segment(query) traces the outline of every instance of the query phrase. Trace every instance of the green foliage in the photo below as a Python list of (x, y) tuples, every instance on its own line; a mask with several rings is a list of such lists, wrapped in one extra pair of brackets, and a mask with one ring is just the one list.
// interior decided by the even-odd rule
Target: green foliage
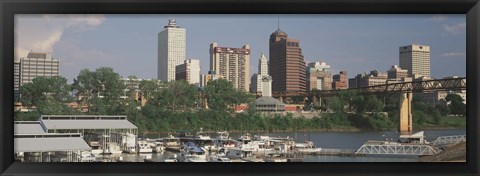
[(218, 111), (224, 111), (222, 112), (230, 111), (232, 106), (242, 103), (248, 103), (250, 96), (246, 93), (241, 91), (237, 91), (231, 82), (225, 79), (218, 79), (209, 82), (205, 87), (205, 91), (208, 104), (209, 108)]
[(462, 102), (464, 101), (462, 97), (460, 95), (454, 94), (448, 94), (445, 98), (446, 101), (451, 103), (450, 104), (449, 107), (451, 111), (451, 114), (457, 115), (461, 115), (466, 116), (466, 105)]

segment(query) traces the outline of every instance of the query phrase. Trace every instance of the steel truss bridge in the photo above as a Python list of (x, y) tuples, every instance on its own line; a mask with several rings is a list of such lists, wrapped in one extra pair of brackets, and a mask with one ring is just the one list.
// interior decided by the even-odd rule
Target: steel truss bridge
[(434, 145), (442, 145), (455, 144), (461, 142), (466, 142), (466, 135), (455, 135), (453, 136), (444, 136), (438, 137), (435, 141), (431, 142)]
[(308, 97), (312, 96), (316, 97), (320, 96), (323, 97), (336, 96), (341, 91), (350, 90), (354, 90), (358, 92), (356, 93), (363, 94), (388, 93), (414, 92), (421, 92), (427, 90), (443, 90), (447, 91), (452, 90), (466, 90), (466, 77), (461, 77), (459, 78), (437, 79), (433, 80), (419, 81), (408, 82), (398, 83), (379, 85), (367, 87), (349, 89), (341, 90), (316, 90), (308, 92), (302, 91), (272, 92), (272, 96), (275, 97), (285, 98), (288, 97)]
[(403, 144), (399, 145), (371, 144), (364, 144), (354, 153), (357, 154), (369, 154), (390, 155), (416, 155), (420, 156), (427, 155), (435, 155), (438, 153), (432, 146), (428, 145), (424, 145), (406, 144), (408, 145)]

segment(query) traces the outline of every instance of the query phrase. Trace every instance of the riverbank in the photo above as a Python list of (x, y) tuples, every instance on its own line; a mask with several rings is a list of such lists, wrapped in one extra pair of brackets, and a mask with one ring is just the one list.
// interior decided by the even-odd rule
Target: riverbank
[(466, 142), (463, 142), (449, 146), (446, 146), (444, 151), (434, 156), (428, 156), (420, 157), (419, 161), (424, 162), (466, 162)]
[[(275, 133), (294, 132), (361, 132), (382, 131), (393, 131), (398, 129), (377, 130), (365, 129), (353, 128), (355, 127), (342, 128), (336, 127), (338, 128), (327, 129), (305, 130), (242, 130), (244, 131), (238, 130), (226, 130), (230, 133), (243, 133), (247, 132), (252, 133)], [(415, 131), (420, 130), (452, 130), (461, 129), (465, 129), (467, 128), (459, 127), (449, 127), (433, 126), (429, 126), (431, 127), (426, 127), (414, 129)], [(177, 132), (175, 131), (166, 132), (152, 131), (145, 131), (138, 133), (141, 134), (147, 134), (145, 135), (154, 134), (158, 134), (163, 135), (174, 134)], [(219, 131), (226, 131), (224, 130), (213, 131), (211, 130), (203, 130), (203, 132), (210, 133), (215, 133)], [(194, 131), (196, 130), (191, 130)]]

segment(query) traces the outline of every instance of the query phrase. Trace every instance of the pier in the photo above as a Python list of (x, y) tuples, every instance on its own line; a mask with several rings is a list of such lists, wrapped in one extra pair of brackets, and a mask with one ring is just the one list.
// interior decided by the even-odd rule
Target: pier
[(323, 148), (319, 151), (318, 151), (306, 152), (307, 151), (300, 152), (299, 150), (298, 154), (309, 155), (319, 155), (336, 156), (364, 156), (364, 154), (358, 153), (357, 154), (355, 149), (333, 149)]

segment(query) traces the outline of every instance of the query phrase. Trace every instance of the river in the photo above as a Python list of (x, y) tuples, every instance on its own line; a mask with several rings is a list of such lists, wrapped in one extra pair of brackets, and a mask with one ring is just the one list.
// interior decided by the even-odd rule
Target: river
[[(307, 140), (312, 140), (317, 147), (337, 149), (358, 149), (368, 140), (394, 140), (398, 139), (399, 135), (396, 131), (362, 131), (358, 132), (291, 132), (269, 133), (251, 133), (252, 136), (257, 135), (266, 135), (274, 137), (287, 137), (294, 138), (296, 142), (303, 142)], [(335, 156), (324, 156), (304, 155), (304, 162), (417, 162), (419, 157), (411, 156), (400, 156), (396, 157), (388, 156), (359, 156), (355, 157)], [(465, 135), (466, 133), (465, 129), (445, 129), (443, 130), (423, 130), (427, 141), (433, 141), (440, 136), (461, 135)], [(123, 159), (127, 161), (136, 161), (143, 160), (144, 157), (150, 158), (154, 161), (162, 161), (167, 158), (172, 157), (175, 153), (167, 152), (156, 154), (146, 154), (138, 155), (132, 154), (123, 156)], [(239, 133), (233, 133), (229, 135), (236, 140), (241, 134)], [(158, 138), (159, 136), (152, 135), (146, 137), (154, 138)], [(215, 137), (213, 133), (210, 137)]]

